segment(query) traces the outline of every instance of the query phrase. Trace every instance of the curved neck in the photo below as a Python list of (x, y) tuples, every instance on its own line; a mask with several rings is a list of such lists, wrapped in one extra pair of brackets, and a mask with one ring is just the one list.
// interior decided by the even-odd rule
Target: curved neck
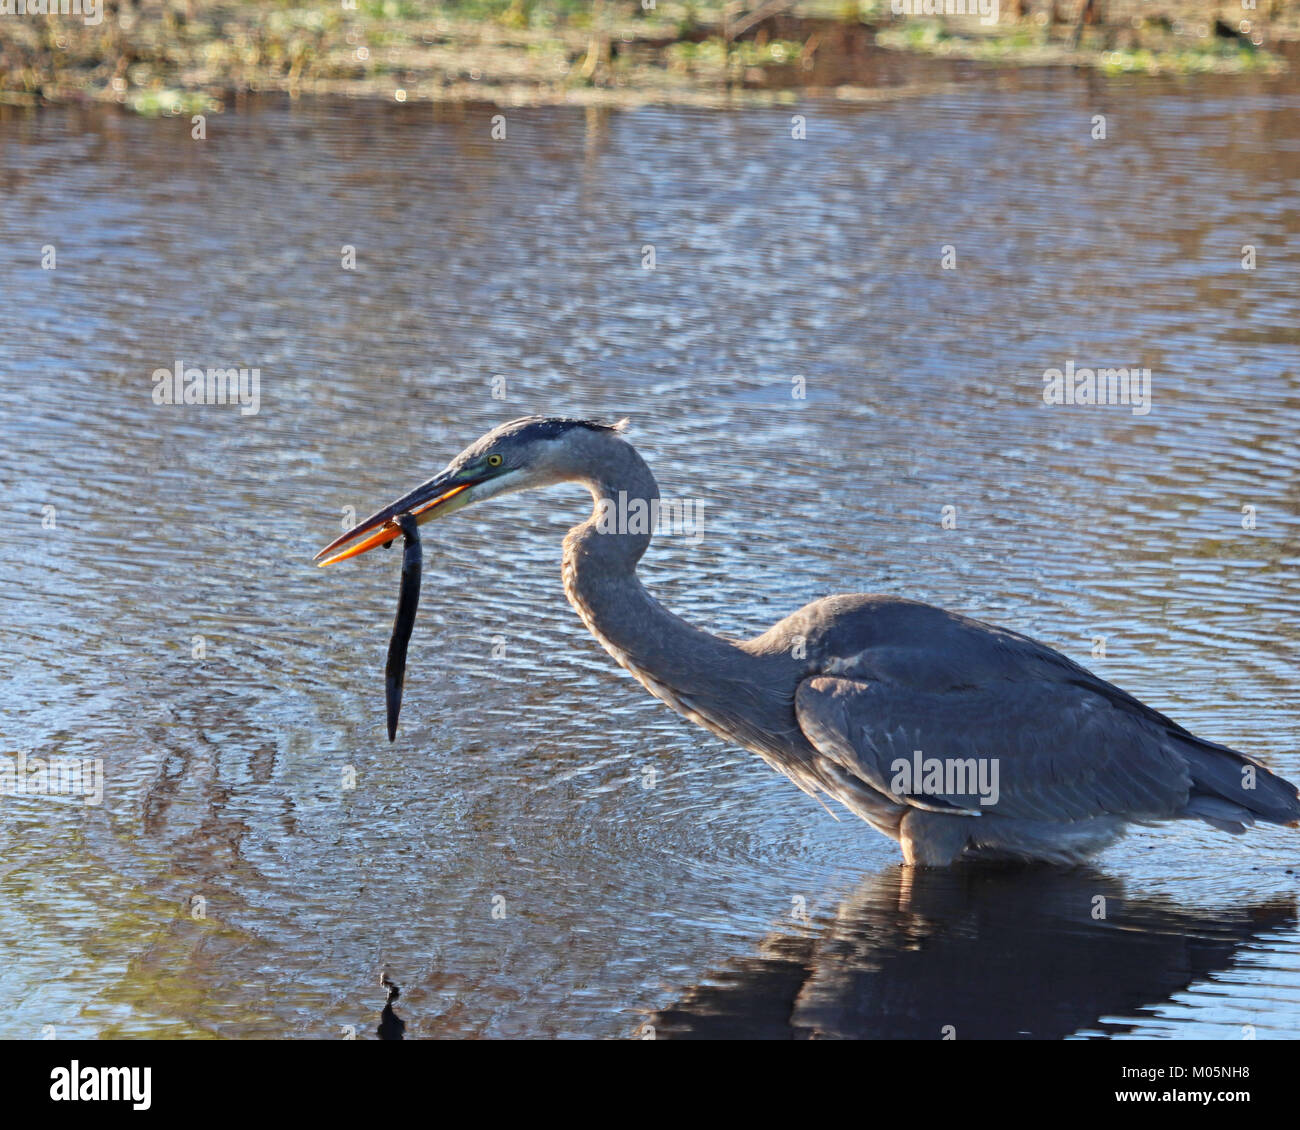
[(736, 644), (695, 628), (663, 607), (647, 592), (636, 576), (636, 566), (651, 541), (660, 494), (652, 472), (634, 448), (621, 439), (610, 437), (588, 470), (574, 476), (590, 488), (595, 506), (589, 520), (571, 530), (564, 541), (564, 582), (567, 597), (585, 623), (610, 654), (661, 698), (663, 688), (696, 694), (713, 683), (717, 670), (732, 670), (739, 656), (750, 659)]

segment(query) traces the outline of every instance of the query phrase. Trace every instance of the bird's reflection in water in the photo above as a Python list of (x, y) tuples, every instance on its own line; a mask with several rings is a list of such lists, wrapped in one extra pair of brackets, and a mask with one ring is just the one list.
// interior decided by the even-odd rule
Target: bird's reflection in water
[(1242, 945), (1297, 922), (1294, 898), (1224, 910), (1188, 909), (1160, 899), (1127, 899), (1121, 883), (1090, 868), (989, 870), (967, 867), (929, 871), (898, 869), (870, 877), (838, 909), (833, 919), (816, 922), (802, 934), (782, 930), (765, 939), (758, 956), (741, 959), (705, 983), (684, 993), (679, 1003), (646, 1018), (655, 1038), (1057, 1039), (1088, 1028), (1114, 1034), (1131, 1029), (1139, 1011), (1164, 1003), (1195, 982), (1229, 968)]
[(403, 1040), (406, 1025), (404, 1020), (394, 1012), (393, 1004), (400, 996), (400, 987), (389, 978), (387, 974), (382, 974), (380, 983), (387, 991), (386, 1001), (380, 1017), (380, 1022), (376, 1031), (380, 1040)]

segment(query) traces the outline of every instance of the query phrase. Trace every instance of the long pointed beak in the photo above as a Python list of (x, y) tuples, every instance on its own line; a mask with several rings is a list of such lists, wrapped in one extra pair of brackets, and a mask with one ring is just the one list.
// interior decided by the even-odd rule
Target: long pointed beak
[[(437, 510), (481, 480), (474, 478), (465, 479), (462, 472), (444, 472), (367, 518), (322, 549), (313, 559), (322, 567), (357, 556), (379, 545), (387, 545), (401, 535), (401, 529), (392, 521), (400, 515), (410, 513), (421, 523), (432, 518)], [(364, 535), (369, 535), (340, 552), (332, 551)]]

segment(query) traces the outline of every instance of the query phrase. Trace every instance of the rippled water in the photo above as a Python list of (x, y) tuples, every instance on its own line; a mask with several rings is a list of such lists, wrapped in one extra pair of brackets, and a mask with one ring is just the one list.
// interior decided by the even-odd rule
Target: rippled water
[[(683, 1034), (999, 1035), (1296, 1036), (1300, 1009), (1298, 833), (1267, 828), (1237, 840), (1198, 825), (1139, 831), (1078, 873), (906, 876), (895, 845), (853, 819), (837, 822), (759, 762), (672, 715), (609, 662), (562, 599), (559, 538), (589, 506), (577, 489), (510, 498), (427, 530), (425, 587), (398, 742), (384, 740), (382, 671), (400, 555), (379, 553), (321, 572), (310, 558), (344, 523), (424, 479), (482, 430), (526, 411), (633, 417), (632, 433), (669, 495), (704, 500), (706, 537), (657, 543), (642, 573), (671, 608), (724, 634), (752, 634), (814, 596), (855, 589), (915, 596), (1038, 636), (1201, 733), (1300, 779), (1297, 273), (1300, 94), (1293, 79), (1114, 84), (1056, 73), (981, 76), (943, 93), (861, 109), (807, 102), (808, 140), (790, 139), (790, 111), (509, 111), (506, 141), (489, 139), (491, 109), (255, 104), (212, 120), (204, 143), (180, 120), (147, 121), (73, 110), (1, 115), (0, 580), (5, 594), (0, 735), (9, 754), (103, 758), (104, 805), (23, 796), (0, 801), (1, 1033), (184, 1036), (374, 1036), (384, 970), (399, 984), (407, 1037)], [(1044, 405), (1041, 374), (1065, 363), (1151, 367), (1153, 411)], [(260, 408), (155, 406), (151, 373), (177, 363), (261, 368)], [(1108, 141), (1089, 138), (1094, 113), (1107, 115)]]

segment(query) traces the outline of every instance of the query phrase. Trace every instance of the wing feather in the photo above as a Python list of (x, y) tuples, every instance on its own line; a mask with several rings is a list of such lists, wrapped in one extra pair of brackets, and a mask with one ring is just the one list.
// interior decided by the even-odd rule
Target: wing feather
[[(1037, 820), (1078, 821), (1111, 814), (1133, 820), (1164, 818), (1180, 812), (1187, 803), (1191, 782), (1186, 762), (1170, 746), (1162, 729), (1081, 685), (1060, 681), (1008, 680), (981, 686), (917, 687), (884, 679), (870, 680), (821, 675), (803, 680), (795, 697), (796, 718), (809, 741), (830, 762), (903, 805)], [(996, 803), (982, 804), (979, 788), (954, 789), (961, 781), (944, 781), (944, 787), (921, 795), (899, 791), (899, 768), (912, 765), (915, 751), (942, 764), (973, 762), (984, 771), (983, 783), (997, 782)]]

